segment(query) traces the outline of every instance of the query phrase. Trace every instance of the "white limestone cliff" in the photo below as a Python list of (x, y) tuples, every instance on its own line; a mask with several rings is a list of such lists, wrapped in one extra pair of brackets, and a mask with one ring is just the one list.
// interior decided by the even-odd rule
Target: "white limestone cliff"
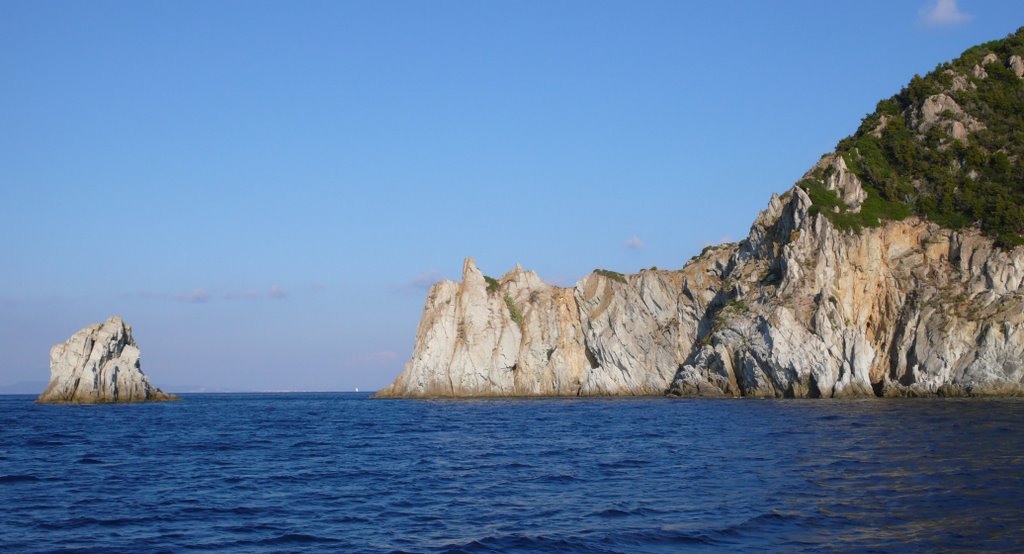
[(750, 234), (752, 238), (735, 249), (733, 266), (727, 277), (733, 286), (729, 302), (714, 314), (713, 330), (694, 351), (672, 384), (672, 393), (689, 395), (803, 396), (932, 395), (1018, 395), (1024, 392), (1024, 249), (1002, 252), (976, 230), (954, 231), (914, 218), (864, 229), (859, 233), (837, 230), (824, 215), (811, 215), (811, 201), (798, 186), (786, 194), (786, 207), (776, 219), (761, 217)]
[[(413, 357), (393, 384), (378, 393), (379, 397), (436, 396), (653, 395), (657, 394), (795, 397), (942, 395), (1024, 395), (1024, 247), (1003, 252), (977, 230), (952, 231), (913, 217), (856, 232), (836, 229), (824, 214), (813, 213), (810, 197), (798, 186), (781, 196), (774, 196), (743, 242), (710, 248), (677, 271), (645, 270), (633, 276), (594, 271), (569, 289), (545, 285), (535, 273), (518, 268), (501, 277), (491, 289), (471, 258), (465, 261), (462, 283), (440, 282), (431, 289), (419, 328)], [(858, 184), (845, 176), (845, 164), (838, 165), (834, 187), (855, 206), (859, 203)], [(830, 156), (826, 165), (839, 164)]]
[(53, 346), (50, 353), (50, 383), (36, 401), (42, 403), (118, 403), (173, 400), (177, 398), (152, 386), (140, 368), (140, 353), (132, 334), (132, 328), (123, 322), (120, 317), (114, 316), (103, 323), (90, 325), (73, 334), (65, 343)]
[[(884, 167), (873, 178), (863, 162), (871, 156), (847, 148), (841, 152), (825, 155), (788, 193), (773, 196), (743, 241), (707, 249), (678, 270), (644, 270), (634, 276), (595, 270), (571, 288), (552, 287), (521, 267), (490, 283), (467, 258), (462, 283), (441, 282), (431, 290), (417, 334), (414, 354), (396, 380), (377, 396), (648, 395), (802, 397), (954, 395), (1024, 395), (1024, 246), (1001, 249), (976, 226), (953, 230), (917, 217), (884, 221), (874, 218), (883, 199), (878, 188)], [(942, 70), (945, 87), (920, 89), (916, 101), (880, 107), (863, 131), (881, 140), (892, 132), (910, 132), (912, 140), (938, 150), (978, 146), (978, 139), (1005, 130), (980, 105), (976, 93), (1008, 80), (1001, 67), (1024, 79), (1021, 56), (989, 53), (970, 70), (952, 64)], [(915, 197), (930, 186), (919, 173), (902, 178), (908, 192), (889, 192), (889, 200), (910, 211)], [(978, 180), (973, 167), (963, 176)]]

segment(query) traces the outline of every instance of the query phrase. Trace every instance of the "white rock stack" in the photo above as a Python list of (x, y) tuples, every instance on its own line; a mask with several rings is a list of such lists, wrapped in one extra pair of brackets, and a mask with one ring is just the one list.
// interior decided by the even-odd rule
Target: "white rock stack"
[(104, 323), (90, 325), (73, 334), (65, 343), (53, 346), (50, 353), (50, 383), (36, 401), (42, 403), (79, 403), (83, 404), (143, 402), (177, 400), (175, 396), (166, 393), (151, 385), (140, 369), (140, 352), (132, 335), (132, 328), (123, 322), (119, 316), (113, 316)]

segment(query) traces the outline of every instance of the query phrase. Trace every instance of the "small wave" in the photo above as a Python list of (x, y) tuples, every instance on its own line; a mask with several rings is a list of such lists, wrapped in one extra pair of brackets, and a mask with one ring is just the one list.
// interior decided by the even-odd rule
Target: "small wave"
[(286, 529), (279, 525), (268, 523), (239, 523), (237, 524), (229, 524), (223, 527), (218, 527), (219, 531), (231, 533), (244, 534), (271, 533), (280, 533)]
[(633, 515), (631, 512), (617, 509), (608, 509), (598, 512), (594, 512), (591, 514), (600, 517), (606, 517), (610, 518), (625, 517)]
[(613, 551), (608, 549), (606, 545), (600, 546), (589, 539), (577, 537), (562, 537), (534, 536), (512, 534), (499, 536), (489, 536), (467, 542), (463, 544), (450, 544), (442, 547), (442, 551), (448, 553), (495, 552), (517, 551), (534, 552), (564, 552), (603, 553)]
[(83, 457), (76, 462), (80, 464), (91, 465), (95, 465), (101, 464), (105, 463), (95, 458), (87, 457)]
[[(289, 546), (296, 548), (302, 548), (298, 545), (318, 545), (335, 544), (344, 542), (340, 539), (297, 533), (288, 533), (257, 540), (241, 540), (225, 543), (205, 544), (195, 548), (201, 550), (230, 550), (251, 551), (255, 546), (259, 551), (264, 549), (258, 547), (276, 547), (272, 551), (290, 551)], [(233, 532), (239, 532), (246, 533), (266, 527), (261, 525), (250, 527), (234, 527), (227, 529)]]
[(600, 544), (611, 547), (615, 552), (649, 548), (655, 545), (667, 547), (672, 551), (689, 547), (710, 546), (722, 543), (713, 539), (698, 530), (688, 530), (663, 527), (657, 529), (639, 530), (607, 534), (600, 540)]
[(807, 528), (813, 527), (817, 522), (817, 518), (809, 517), (803, 514), (782, 512), (778, 510), (771, 511), (756, 515), (744, 521), (715, 530), (708, 531), (705, 536), (714, 544), (729, 544), (720, 542), (724, 539), (734, 539), (751, 535), (755, 535), (766, 530), (782, 528), (789, 528), (796, 526)]
[(272, 482), (295, 483), (305, 483), (311, 480), (307, 476), (284, 474), (279, 475), (273, 475), (266, 478), (267, 480)]
[(88, 517), (80, 517), (49, 523), (50, 522), (37, 524), (37, 528), (45, 530), (62, 530), (92, 527), (120, 527), (132, 525), (139, 525), (153, 522), (160, 521), (160, 518), (155, 516), (145, 516), (141, 517), (102, 518)]
[(27, 446), (63, 446), (66, 444), (64, 442), (55, 440), (39, 439), (29, 439), (26, 443)]
[(261, 545), (279, 545), (309, 543), (320, 543), (324, 544), (341, 542), (340, 539), (297, 533), (289, 533), (283, 535), (254, 542), (254, 544)]
[(0, 475), (0, 483), (8, 483), (31, 482), (36, 482), (43, 480), (33, 475)]
[(625, 459), (616, 461), (599, 463), (597, 467), (614, 469), (619, 468), (629, 468), (642, 467), (651, 465), (651, 462), (645, 460), (635, 459)]
[(531, 481), (545, 483), (570, 482), (578, 480), (574, 476), (567, 474), (559, 474), (555, 475), (545, 475), (536, 477), (528, 480)]
[(236, 507), (197, 507), (188, 506), (177, 509), (177, 513), (184, 515), (193, 515), (204, 514), (209, 515), (213, 514), (222, 515), (248, 515), (265, 514), (276, 510), (273, 508), (258, 508), (242, 506)]
[(616, 518), (643, 515), (653, 513), (657, 511), (647, 508), (625, 509), (611, 508), (593, 512), (589, 515), (604, 518)]
[(292, 444), (292, 448), (304, 448), (329, 446), (329, 443), (314, 441), (300, 441)]

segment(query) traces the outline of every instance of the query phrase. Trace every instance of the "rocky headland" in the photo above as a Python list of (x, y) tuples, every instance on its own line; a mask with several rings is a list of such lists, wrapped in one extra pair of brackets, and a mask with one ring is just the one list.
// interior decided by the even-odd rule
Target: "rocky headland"
[(646, 270), (630, 275), (596, 269), (571, 288), (554, 287), (519, 266), (497, 280), (484, 276), (471, 258), (464, 262), (462, 282), (438, 282), (429, 292), (412, 356), (401, 373), (378, 397), (436, 397), (596, 395), (650, 395), (791, 397), (1024, 395), (1024, 149), (1024, 28), (1004, 39), (975, 47), (924, 77), (917, 76), (897, 95), (881, 102), (852, 136), (839, 143), (783, 195), (773, 195), (742, 241), (708, 248), (678, 270)]
[(90, 325), (73, 334), (65, 343), (53, 346), (50, 353), (50, 383), (36, 401), (42, 403), (70, 403), (83, 404), (163, 401), (176, 400), (175, 396), (166, 393), (151, 385), (140, 369), (140, 352), (132, 334), (132, 328), (123, 322), (120, 317), (115, 316), (102, 323)]

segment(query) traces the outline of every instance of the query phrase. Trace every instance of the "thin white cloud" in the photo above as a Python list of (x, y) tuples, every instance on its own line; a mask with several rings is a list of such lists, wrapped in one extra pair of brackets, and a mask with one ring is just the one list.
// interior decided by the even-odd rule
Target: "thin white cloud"
[(644, 243), (638, 236), (634, 235), (623, 243), (626, 248), (638, 250), (644, 248)]
[(252, 290), (245, 290), (241, 291), (230, 292), (224, 295), (225, 299), (233, 300), (236, 299), (253, 299), (258, 298), (262, 295), (258, 291)]
[(933, 0), (919, 10), (922, 23), (928, 26), (948, 26), (957, 25), (971, 20), (974, 16), (961, 11), (957, 5), (956, 0)]
[(210, 294), (203, 289), (196, 289), (189, 293), (177, 295), (175, 298), (180, 301), (198, 304), (208, 303), (211, 299)]
[[(149, 299), (172, 299), (183, 302), (201, 304), (220, 298), (227, 300), (253, 300), (265, 298), (280, 299), (288, 298), (289, 294), (287, 290), (280, 286), (275, 284), (265, 292), (252, 289), (232, 290), (215, 295), (202, 288), (198, 288), (188, 293), (176, 294), (169, 294), (143, 289), (136, 293), (139, 297)], [(324, 289), (323, 285), (314, 285), (312, 290), (317, 291)]]
[(325, 284), (321, 283), (312, 283), (314, 284), (310, 285), (310, 289), (314, 292), (320, 292), (326, 289), (327, 288)]
[(271, 286), (267, 293), (269, 297), (277, 299), (282, 299), (287, 298), (288, 294), (281, 286), (274, 284), (276, 285)]

